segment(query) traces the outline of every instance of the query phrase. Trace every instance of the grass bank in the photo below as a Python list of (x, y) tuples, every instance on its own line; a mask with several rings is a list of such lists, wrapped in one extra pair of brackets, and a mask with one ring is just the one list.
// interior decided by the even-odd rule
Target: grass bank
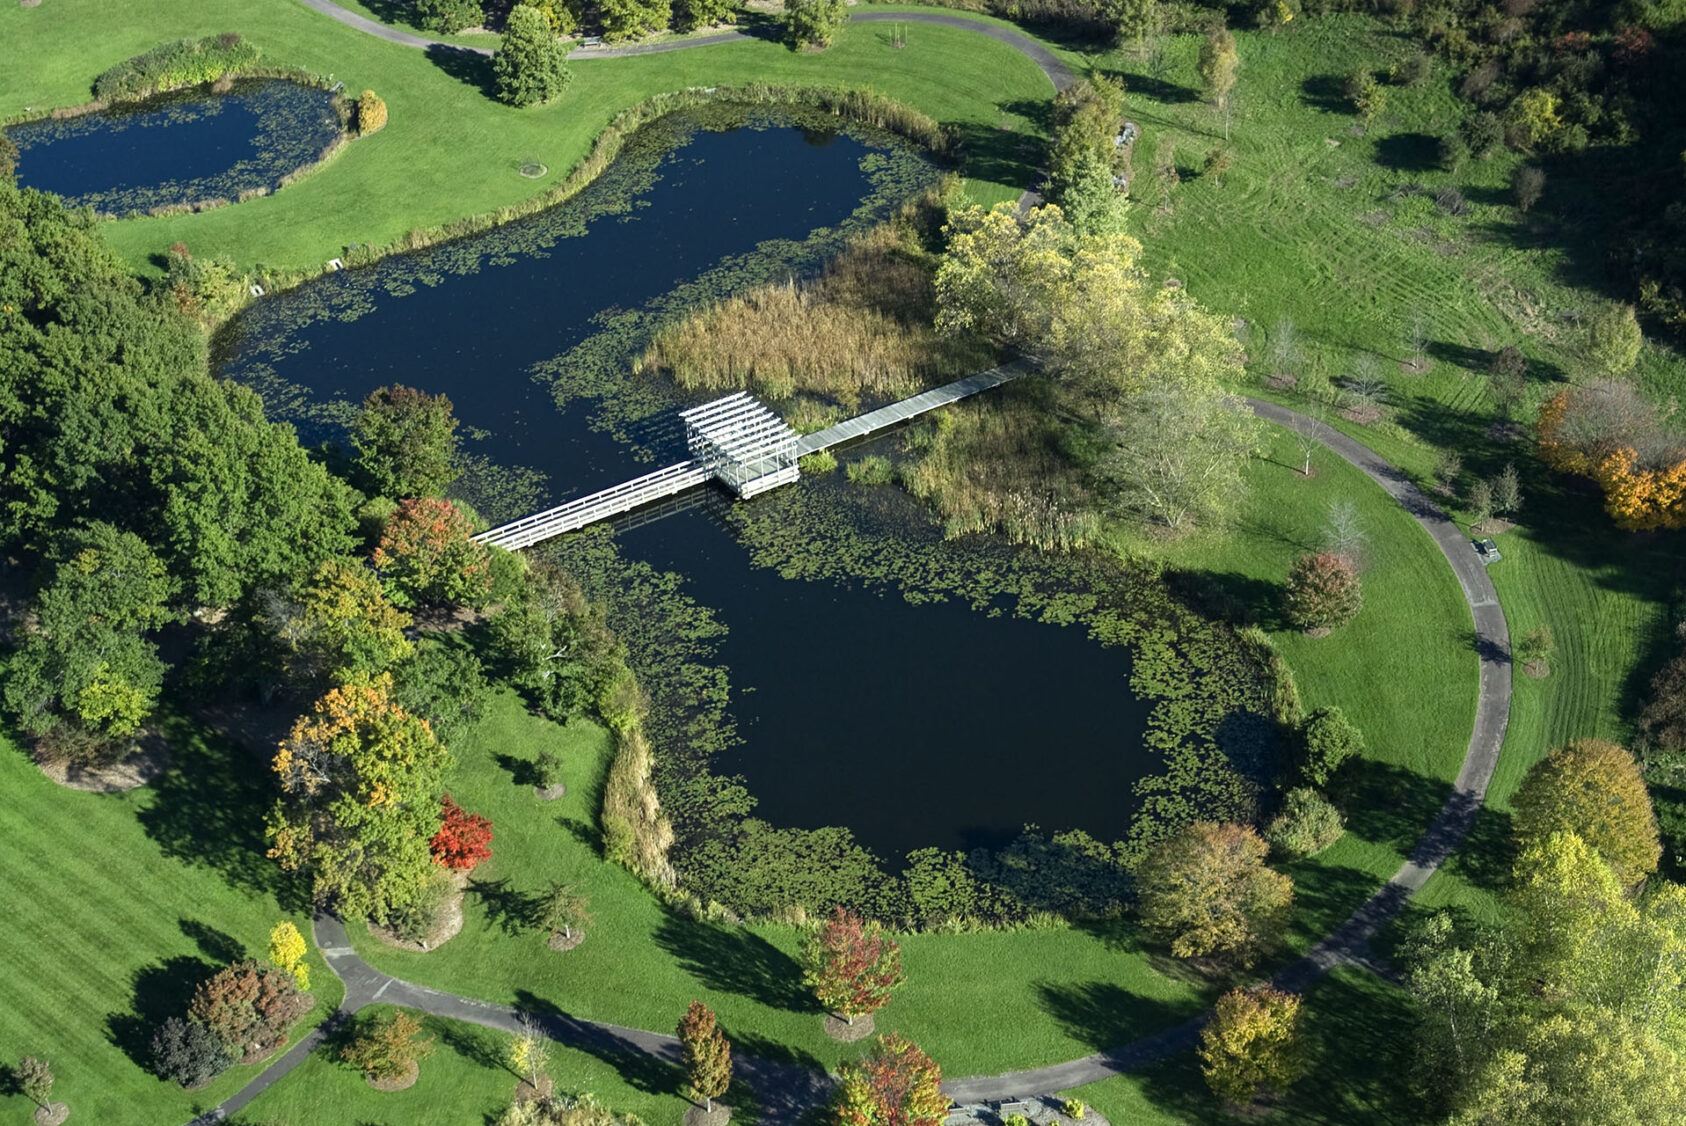
[[(961, 29), (915, 26), (903, 48), (892, 45), (889, 30), (869, 25), (848, 27), (823, 54), (796, 53), (775, 42), (756, 40), (657, 55), (577, 62), (567, 95), (547, 107), (517, 110), (494, 101), (488, 60), (458, 52), (425, 52), (379, 41), (291, 2), (255, 7), (232, 0), (136, 0), (118, 21), (97, 0), (64, 0), (34, 9), (0, 8), (0, 38), (31, 46), (0, 78), (0, 116), (86, 101), (95, 74), (164, 40), (234, 30), (263, 49), (265, 60), (330, 75), (351, 89), (374, 88), (389, 104), (389, 124), (312, 177), (270, 197), (207, 213), (122, 221), (107, 230), (112, 243), (143, 271), (169, 245), (184, 240), (197, 256), (225, 256), (241, 266), (313, 272), (352, 246), (389, 246), (416, 229), (441, 228), (466, 218), (514, 206), (553, 187), (588, 156), (595, 139), (618, 113), (655, 95), (696, 87), (757, 84), (861, 88), (913, 107), (947, 127), (966, 149), (967, 192), (985, 202), (1013, 198), (1034, 176), (1039, 111), (1051, 91), (1036, 66), (1009, 47)], [(549, 171), (536, 181), (519, 173), (524, 163), (542, 163)]]
[[(246, 956), (263, 958), (273, 924), (289, 917), (308, 934), (308, 917), (289, 897), (286, 908), (277, 899), (281, 874), (263, 854), (261, 817), (269, 795), (258, 758), (177, 718), (164, 723), (171, 764), (154, 784), (120, 796), (74, 792), (48, 781), (16, 746), (0, 737), (0, 840), (0, 882), (6, 889), (7, 923), (0, 931), (0, 969), (7, 982), (7, 1003), (0, 1007), (0, 1038), (8, 1062), (30, 1053), (48, 1059), (58, 1078), (53, 1097), (68, 1104), (78, 1119), (99, 1122), (179, 1122), (229, 1096), (260, 1070), (262, 1065), (235, 1066), (202, 1090), (188, 1092), (145, 1071), (152, 1031), (165, 1017), (183, 1014), (196, 983), (222, 963)], [(338, 1004), (340, 984), (313, 951), (314, 1024)], [(20, 1094), (0, 1094), (0, 1109), (20, 1120), (30, 1105)]]

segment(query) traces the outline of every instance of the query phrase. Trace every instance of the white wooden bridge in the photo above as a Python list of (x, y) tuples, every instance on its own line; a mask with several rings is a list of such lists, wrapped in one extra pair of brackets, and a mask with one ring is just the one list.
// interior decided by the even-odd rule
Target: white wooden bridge
[(798, 479), (800, 458), (888, 429), (930, 411), (1008, 382), (1034, 369), (1027, 362), (1018, 361), (953, 381), (805, 436), (798, 436), (786, 423), (747, 392), (739, 392), (684, 410), (680, 416), (685, 426), (689, 459), (475, 535), (475, 541), (516, 551), (675, 495), (717, 479), (737, 496), (746, 499)]

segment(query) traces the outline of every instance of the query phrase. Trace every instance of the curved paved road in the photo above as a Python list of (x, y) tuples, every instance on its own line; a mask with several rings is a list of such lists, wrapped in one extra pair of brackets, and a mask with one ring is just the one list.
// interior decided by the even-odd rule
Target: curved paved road
[[(1391, 494), (1436, 542), (1456, 576), (1472, 614), (1479, 672), (1476, 722), (1453, 792), (1402, 867), (1341, 926), (1274, 977), (1275, 984), (1298, 992), (1339, 964), (1368, 964), (1368, 942), (1467, 836), (1496, 766), (1509, 716), (1512, 677), (1507, 624), (1489, 576), (1457, 526), (1403, 473), (1362, 444), (1326, 425), (1271, 402), (1249, 399), (1249, 407), (1261, 418), (1313, 435)], [(1194, 1046), (1204, 1015), (1118, 1048), (1047, 1067), (949, 1081), (944, 1088), (956, 1101), (969, 1102), (1054, 1093), (1134, 1070)], [(354, 954), (340, 920), (320, 916), (316, 922), (317, 943), (347, 988), (341, 1012), (347, 1015), (378, 1001), (396, 1003), (441, 1016), (512, 1032), (521, 1014), (515, 1010), (419, 986), (381, 973)], [(582, 1020), (553, 1009), (529, 1014), (556, 1040), (611, 1060), (674, 1062), (678, 1047), (671, 1036)], [(773, 1121), (790, 1121), (823, 1096), (830, 1081), (827, 1076), (796, 1065), (744, 1057), (737, 1068)], [(1018, 31), (936, 13), (862, 13), (852, 17), (861, 21), (898, 20), (966, 27), (1017, 47), (1035, 60), (1058, 90), (1075, 80), (1070, 70), (1042, 46)], [(235, 1113), (302, 1062), (327, 1034), (318, 1028), (239, 1092), (197, 1122), (218, 1122)], [(311, 7), (360, 30), (406, 46), (427, 47), (438, 43), (381, 25), (324, 0), (300, 0)], [(575, 52), (575, 57), (606, 57), (681, 49), (744, 38), (738, 31), (668, 43)]]
[[(1009, 45), (1032, 60), (1058, 90), (1065, 90), (1078, 80), (1074, 72), (1045, 45), (1019, 30), (958, 16), (934, 12), (867, 12), (852, 13), (851, 22), (890, 22), (940, 25), (973, 31)], [(491, 56), (492, 48), (463, 46), (402, 31), (349, 10), (329, 0), (299, 0), (308, 7), (361, 32), (400, 46), (422, 49), (437, 48)], [(734, 28), (708, 34), (653, 43), (575, 48), (568, 56), (574, 61), (657, 54), (755, 38), (755, 34)]]

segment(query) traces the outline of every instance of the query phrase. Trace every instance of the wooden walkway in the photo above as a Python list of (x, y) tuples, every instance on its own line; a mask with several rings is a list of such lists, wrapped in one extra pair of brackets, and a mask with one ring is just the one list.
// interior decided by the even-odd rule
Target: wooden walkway
[(514, 551), (643, 506), (698, 486), (712, 478), (713, 471), (695, 460), (688, 460), (476, 535), (475, 541)]
[[(518, 550), (690, 490), (718, 476), (717, 470), (693, 458), (478, 534), (474, 541), (511, 550)], [(825, 450), (896, 426), (938, 408), (998, 386), (1036, 370), (1027, 361), (1018, 361), (953, 381), (800, 438), (795, 444), (795, 458)], [(795, 480), (794, 465), (788, 479)], [(733, 399), (748, 396), (740, 391)]]
[(1023, 360), (973, 374), (807, 435), (798, 440), (796, 449), (799, 457), (822, 451), (903, 423), (930, 411), (1008, 382), (1034, 370), (1028, 362)]

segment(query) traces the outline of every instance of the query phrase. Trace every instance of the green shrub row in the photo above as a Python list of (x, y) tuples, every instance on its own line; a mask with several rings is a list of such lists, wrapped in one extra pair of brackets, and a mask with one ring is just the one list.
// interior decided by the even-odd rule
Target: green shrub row
[(95, 97), (106, 102), (139, 99), (175, 90), (201, 85), (244, 74), (257, 64), (260, 51), (236, 33), (228, 32), (198, 40), (185, 39), (164, 43), (113, 67), (99, 75), (92, 84)]

